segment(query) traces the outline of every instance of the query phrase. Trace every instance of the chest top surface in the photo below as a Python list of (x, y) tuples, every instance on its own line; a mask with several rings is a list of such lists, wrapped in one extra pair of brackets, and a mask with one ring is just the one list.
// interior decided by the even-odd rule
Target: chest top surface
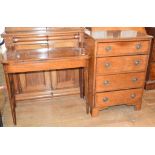
[(88, 28), (89, 32), (90, 30), (90, 35), (94, 40), (99, 42), (102, 41), (102, 42), (107, 41), (117, 41), (122, 40), (120, 41), (127, 40), (136, 40), (152, 38), (152, 36), (147, 35), (146, 30), (142, 27), (91, 27), (93, 28)]
[(152, 38), (151, 36), (147, 35), (146, 34), (146, 33), (135, 31), (137, 30), (101, 30), (99, 31), (92, 31), (90, 35), (91, 37), (97, 41), (104, 41), (102, 42), (109, 40), (109, 41), (120, 40), (132, 40), (145, 39)]

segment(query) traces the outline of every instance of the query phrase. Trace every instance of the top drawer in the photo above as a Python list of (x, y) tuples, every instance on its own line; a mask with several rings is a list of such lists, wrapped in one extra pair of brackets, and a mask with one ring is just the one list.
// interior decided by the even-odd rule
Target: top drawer
[(135, 41), (137, 42), (133, 41), (135, 42), (119, 42), (103, 43), (98, 43), (97, 55), (100, 56), (111, 56), (126, 55), (143, 54), (147, 54), (149, 50), (149, 41)]

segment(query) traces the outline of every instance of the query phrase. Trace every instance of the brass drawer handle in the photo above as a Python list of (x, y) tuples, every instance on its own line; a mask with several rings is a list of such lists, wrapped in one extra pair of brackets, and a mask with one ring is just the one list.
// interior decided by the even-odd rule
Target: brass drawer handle
[(108, 102), (109, 100), (109, 98), (108, 97), (104, 97), (103, 100), (103, 102)]
[(134, 63), (136, 66), (140, 64), (142, 62), (139, 60), (135, 60)]
[(133, 99), (136, 97), (136, 94), (134, 93), (129, 96)]
[(137, 82), (138, 80), (138, 78), (134, 77), (133, 79), (132, 77), (132, 82)]
[(112, 50), (112, 47), (111, 46), (107, 46), (106, 48), (105, 46), (105, 50), (108, 52)]
[(106, 86), (110, 84), (111, 83), (107, 80), (106, 80), (102, 83)]
[(105, 68), (108, 68), (112, 65), (110, 63), (106, 63), (104, 64)]
[(139, 48), (140, 50), (142, 46), (139, 42), (137, 45), (136, 43), (136, 47), (137, 51)]

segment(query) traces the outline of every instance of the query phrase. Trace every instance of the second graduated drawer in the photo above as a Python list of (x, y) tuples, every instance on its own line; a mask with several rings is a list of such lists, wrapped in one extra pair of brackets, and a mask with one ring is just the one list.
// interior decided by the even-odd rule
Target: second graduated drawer
[(145, 71), (146, 69), (147, 64), (148, 60), (148, 55), (137, 55), (135, 56), (129, 56), (113, 57), (97, 58), (97, 68), (96, 70), (97, 74), (104, 74), (102, 75), (108, 74), (123, 73), (132, 72)]
[(96, 92), (108, 91), (115, 90), (125, 89), (132, 88), (139, 88), (144, 86), (145, 76), (145, 72), (141, 72), (139, 73), (131, 73), (121, 74), (111, 75), (97, 76), (96, 79)]
[(147, 41), (139, 41), (141, 42), (134, 41), (130, 42), (124, 41), (126, 42), (120, 42), (104, 43), (98, 43), (97, 51), (97, 55), (100, 56), (110, 56), (127, 55), (144, 54), (147, 54), (149, 50), (149, 42)]

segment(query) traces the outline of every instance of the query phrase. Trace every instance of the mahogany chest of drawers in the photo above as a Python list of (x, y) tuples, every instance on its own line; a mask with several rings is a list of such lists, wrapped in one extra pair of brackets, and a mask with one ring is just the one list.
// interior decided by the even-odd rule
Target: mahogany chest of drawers
[[(151, 46), (151, 51), (149, 63), (148, 68), (146, 82), (146, 86), (144, 87), (148, 90), (151, 89), (155, 89), (155, 40), (153, 39)], [(150, 35), (153, 35), (151, 36), (155, 37), (155, 28), (153, 27), (148, 27), (146, 28), (145, 28), (147, 33)]]
[(103, 31), (97, 31), (93, 32), (89, 35), (86, 35), (86, 48), (89, 52), (91, 56), (89, 66), (89, 101), (90, 109), (92, 116), (96, 116), (100, 110), (110, 107), (110, 106), (126, 104), (127, 105), (134, 105), (136, 111), (141, 109), (142, 98), (145, 81), (146, 72), (149, 58), (150, 47), (151, 39), (152, 37), (148, 36), (144, 33), (133, 30), (105, 30)]

